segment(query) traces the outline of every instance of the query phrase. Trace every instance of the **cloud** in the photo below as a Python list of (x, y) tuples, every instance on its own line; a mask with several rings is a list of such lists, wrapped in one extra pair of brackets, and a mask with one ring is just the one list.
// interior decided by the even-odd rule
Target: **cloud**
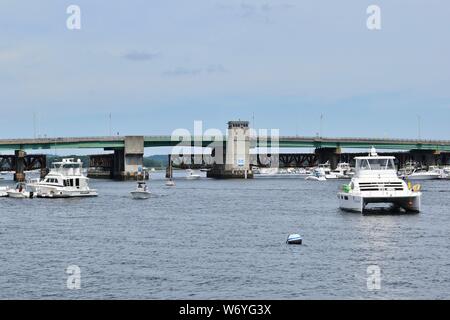
[(4, 50), (0, 48), (0, 62), (9, 62), (17, 60), (21, 57), (22, 53), (17, 50)]
[(123, 59), (124, 58), (131, 61), (147, 61), (152, 60), (160, 56), (160, 54), (156, 52), (133, 51), (132, 51), (123, 55)]
[(218, 64), (216, 65), (210, 65), (207, 67), (206, 68), (206, 72), (210, 74), (217, 73), (222, 73), (227, 72), (225, 68), (222, 65)]
[(194, 76), (200, 74), (202, 71), (202, 69), (197, 69), (182, 67), (176, 67), (175, 69), (167, 71), (164, 72), (164, 75), (169, 76)]
[(203, 74), (215, 74), (222, 73), (226, 72), (226, 69), (220, 64), (216, 64), (214, 65), (210, 65), (206, 67), (199, 68), (177, 67), (172, 70), (165, 71), (162, 75), (169, 76), (195, 76)]

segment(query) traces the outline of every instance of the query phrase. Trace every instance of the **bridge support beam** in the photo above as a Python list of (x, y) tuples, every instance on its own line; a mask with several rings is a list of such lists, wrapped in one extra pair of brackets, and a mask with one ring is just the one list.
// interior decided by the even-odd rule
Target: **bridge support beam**
[(253, 173), (250, 168), (250, 134), (248, 125), (249, 125), (248, 121), (230, 121), (228, 124), (228, 136), (225, 151), (225, 159), (224, 163), (214, 163), (211, 170), (207, 172), (207, 177), (221, 179), (233, 178), (236, 179), (244, 179), (253, 178)]
[(126, 136), (125, 139), (125, 149), (118, 149), (114, 151), (113, 166), (113, 178), (117, 180), (127, 180), (148, 179), (149, 177), (148, 172), (143, 171), (144, 140), (144, 136)]
[(89, 155), (89, 162), (88, 177), (96, 179), (109, 179), (113, 177), (114, 167), (114, 154), (102, 154), (98, 155)]
[(316, 148), (315, 153), (318, 158), (318, 160), (319, 164), (323, 164), (327, 162), (329, 162), (331, 169), (336, 169), (339, 159), (341, 153), (341, 149), (339, 148)]
[(412, 160), (418, 162), (423, 166), (427, 167), (437, 165), (439, 164), (441, 156), (441, 152), (434, 150), (411, 150), (410, 152), (410, 156)]
[(17, 182), (21, 182), (25, 181), (25, 172), (24, 174), (25, 166), (25, 158), (26, 154), (25, 151), (21, 150), (16, 150), (15, 153), (15, 167), (14, 180)]

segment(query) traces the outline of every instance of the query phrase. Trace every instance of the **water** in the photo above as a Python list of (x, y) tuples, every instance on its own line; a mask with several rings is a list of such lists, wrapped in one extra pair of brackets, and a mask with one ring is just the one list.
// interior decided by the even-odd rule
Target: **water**
[[(100, 197), (81, 199), (0, 199), (0, 298), (67, 298), (86, 299), (90, 298), (207, 299), (278, 299), (323, 298), (328, 299), (449, 298), (450, 288), (450, 181), (423, 181), (423, 212), (419, 214), (381, 215), (366, 215), (341, 212), (337, 207), (336, 193), (341, 181), (310, 182), (299, 179), (257, 179), (244, 181), (203, 179), (195, 181), (176, 180), (176, 188), (165, 188), (161, 172), (149, 183), (154, 195), (150, 200), (132, 200), (129, 195), (135, 183), (92, 180), (91, 185), (99, 190)], [(370, 264), (381, 267), (381, 290), (369, 291), (367, 287), (367, 268)], [(78, 265), (81, 269), (81, 290), (69, 290), (66, 286), (68, 265)], [(301, 233), (304, 241), (303, 246), (285, 245), (289, 233)], [(1, 186), (9, 181), (0, 181)]]

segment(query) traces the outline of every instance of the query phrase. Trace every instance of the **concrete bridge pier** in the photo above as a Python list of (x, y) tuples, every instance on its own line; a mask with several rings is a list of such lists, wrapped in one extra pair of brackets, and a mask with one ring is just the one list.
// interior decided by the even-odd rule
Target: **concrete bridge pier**
[(212, 168), (207, 174), (207, 177), (221, 179), (233, 178), (236, 179), (244, 179), (253, 178), (253, 173), (250, 168), (250, 142), (249, 121), (230, 121), (228, 124), (228, 136), (225, 151), (224, 163), (213, 163)]
[(135, 180), (148, 179), (149, 175), (148, 172), (143, 171), (144, 140), (144, 136), (125, 136), (125, 147), (122, 149), (118, 149), (114, 150), (113, 163), (113, 178), (119, 180)]
[(25, 172), (24, 174), (25, 168), (25, 160), (26, 152), (22, 150), (15, 150), (15, 167), (14, 180), (17, 182), (21, 182), (25, 181)]
[(166, 173), (165, 177), (168, 179), (172, 179), (173, 177), (173, 170), (172, 157), (170, 153), (168, 156), (168, 165), (166, 169)]
[(339, 162), (340, 155), (341, 153), (341, 149), (339, 148), (316, 148), (315, 153), (318, 158), (318, 162), (319, 164), (323, 164), (327, 162), (327, 160), (330, 164), (331, 169), (336, 169), (337, 165)]

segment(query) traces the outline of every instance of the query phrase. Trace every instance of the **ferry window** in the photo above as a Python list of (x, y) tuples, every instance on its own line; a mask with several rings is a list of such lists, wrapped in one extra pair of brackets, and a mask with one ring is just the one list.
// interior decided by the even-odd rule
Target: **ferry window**
[(77, 178), (75, 181), (75, 184), (78, 188), (80, 185), (80, 180)]
[(71, 186), (75, 185), (73, 183), (73, 179), (68, 180), (70, 181), (70, 186)]
[(358, 167), (364, 170), (366, 170), (370, 169), (370, 167), (369, 163), (367, 159), (364, 159), (359, 161), (359, 165)]
[(369, 162), (370, 162), (370, 166), (372, 170), (393, 170), (394, 168), (392, 159), (370, 159)]
[(393, 170), (395, 169), (395, 165), (392, 159), (360, 159), (362, 160), (357, 160), (357, 161), (356, 165), (357, 169), (368, 170)]

